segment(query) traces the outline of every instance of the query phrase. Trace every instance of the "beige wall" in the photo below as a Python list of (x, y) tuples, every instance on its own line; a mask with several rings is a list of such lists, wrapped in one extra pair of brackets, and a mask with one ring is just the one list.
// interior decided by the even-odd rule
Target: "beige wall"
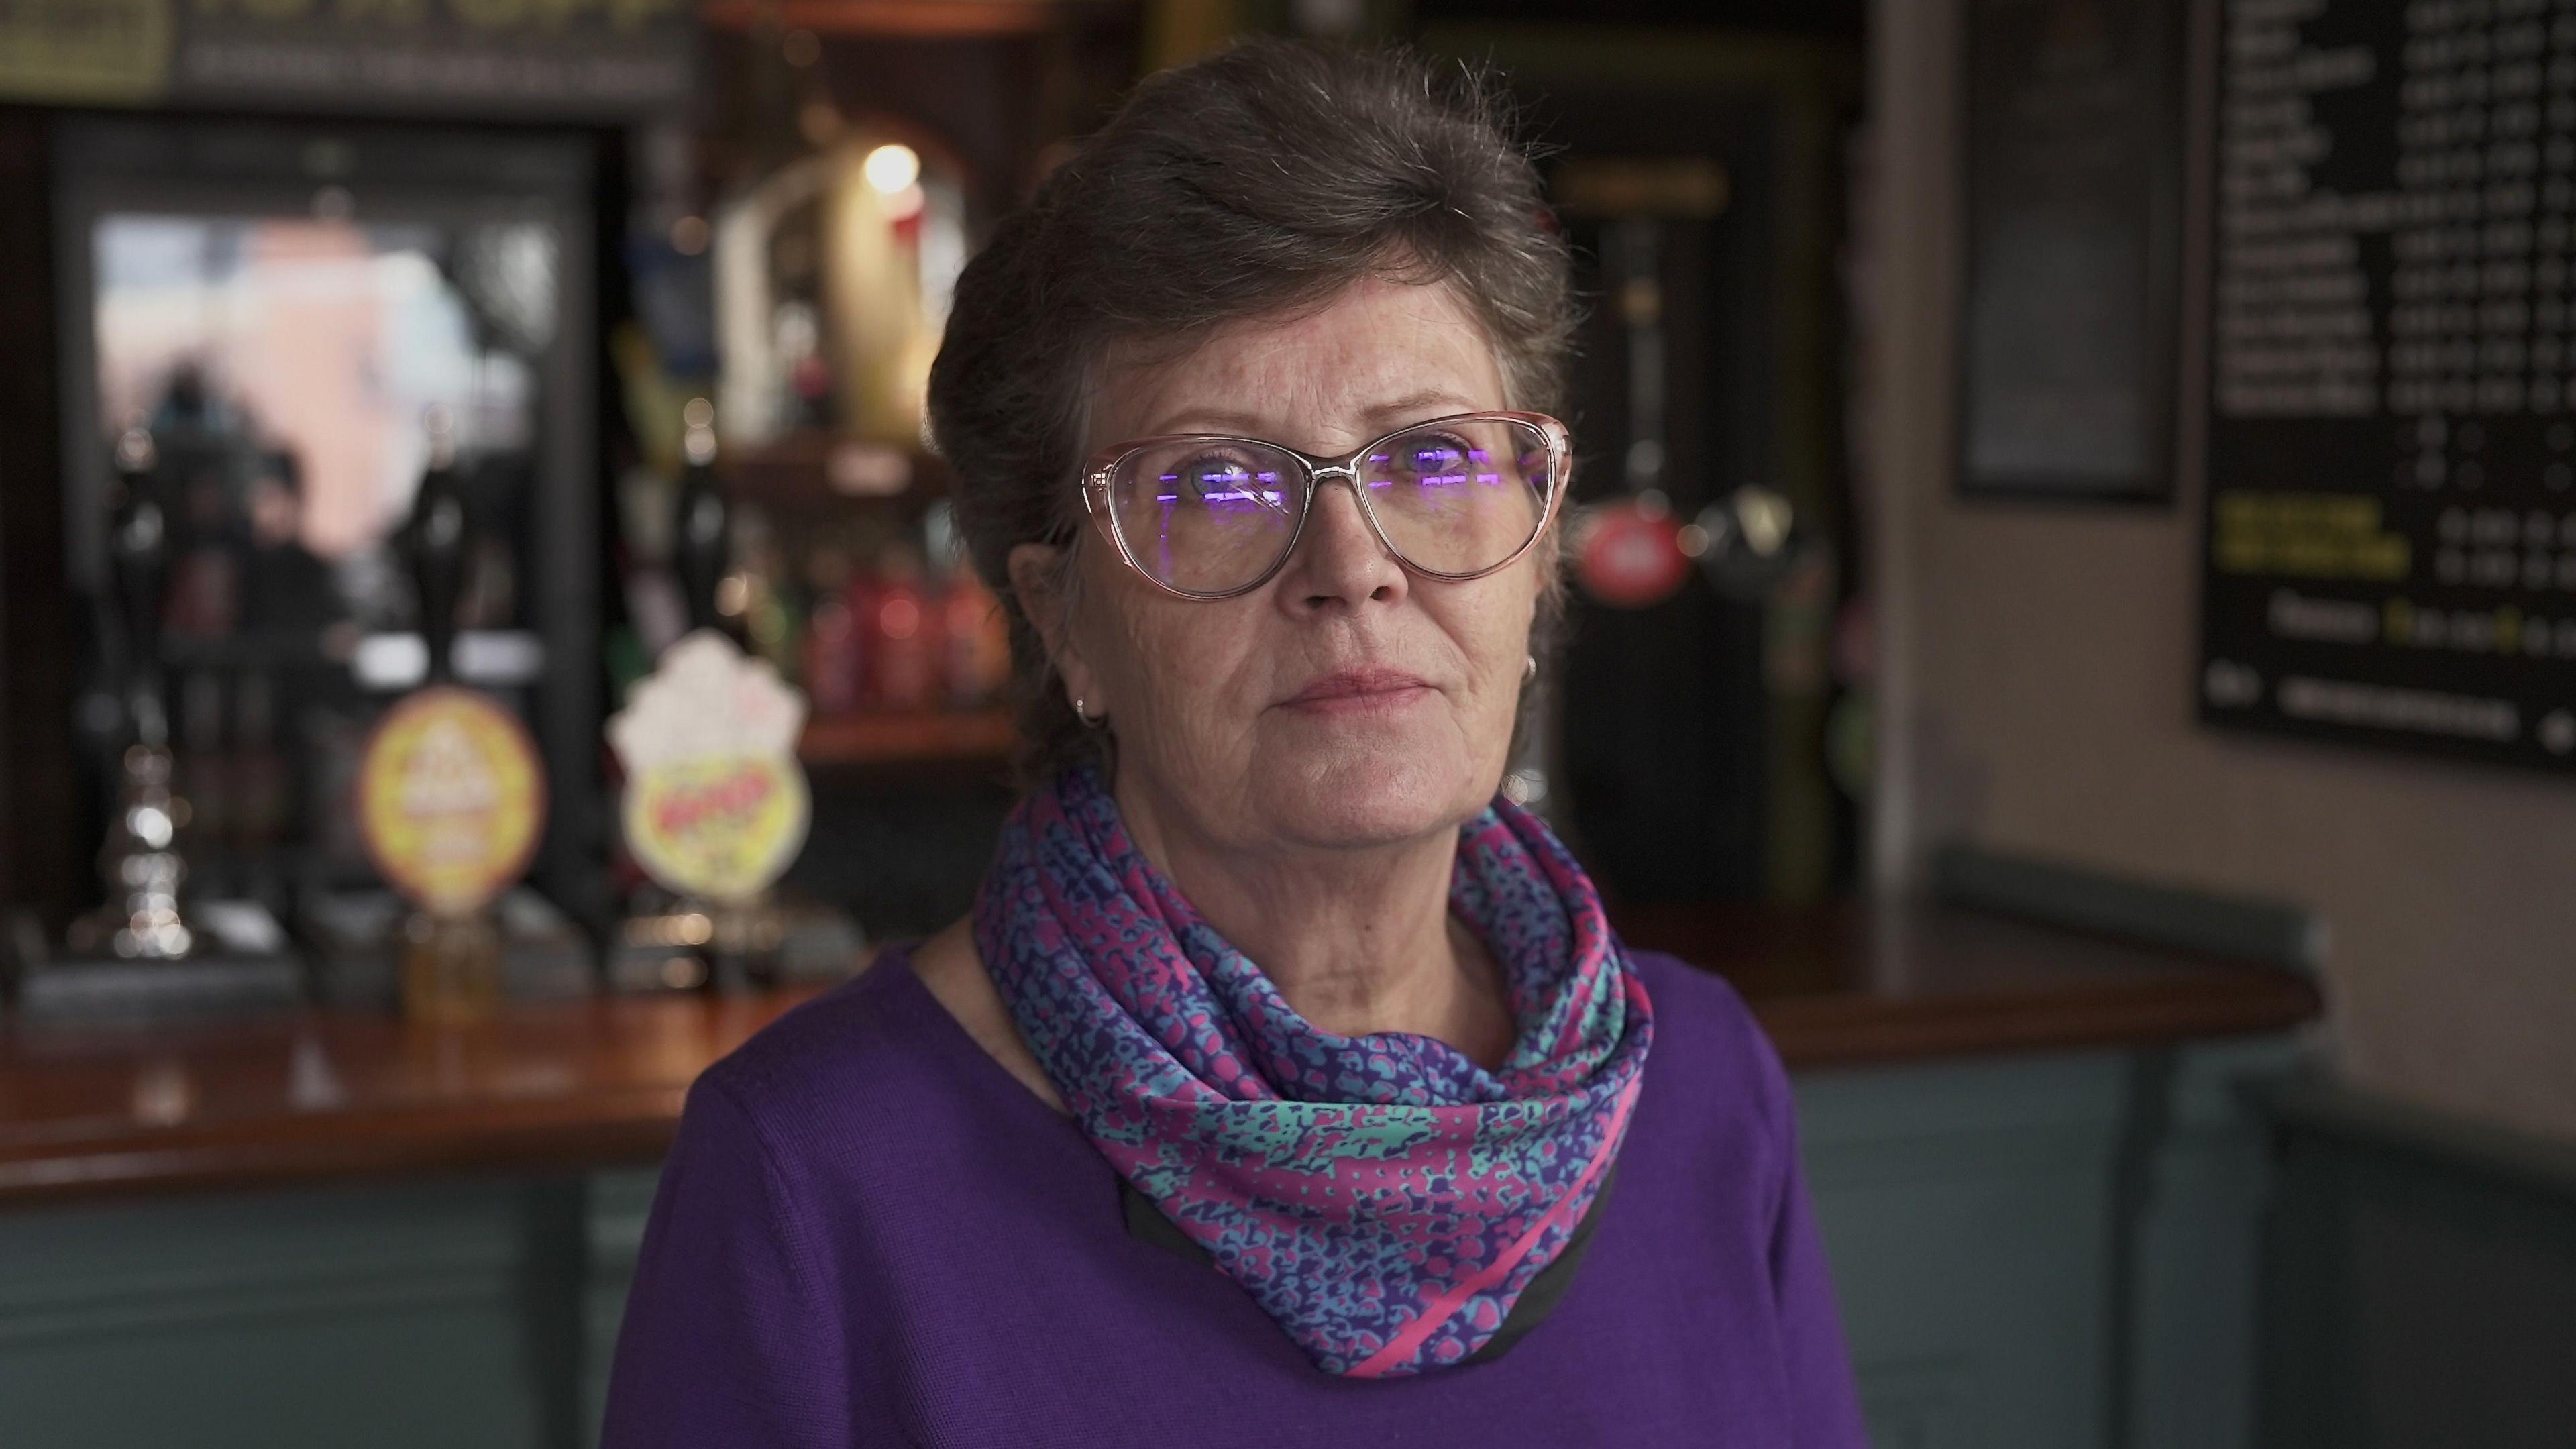
[(1872, 172), (1868, 445), (1875, 511), (1869, 529), (1884, 594), (1882, 768), (1873, 863), (1882, 885), (1910, 884), (1927, 845), (1955, 837), (2147, 877), (2290, 898), (2323, 913), (2330, 927), (2331, 1042), (2345, 1072), (2365, 1087), (2566, 1138), (2576, 1138), (2576, 783), (2353, 750), (2214, 733), (2193, 722), (2199, 488), (2187, 435), (2181, 505), (2148, 512), (1958, 503), (1952, 489), (1956, 226), (1957, 0), (1877, 0), (1872, 38)]

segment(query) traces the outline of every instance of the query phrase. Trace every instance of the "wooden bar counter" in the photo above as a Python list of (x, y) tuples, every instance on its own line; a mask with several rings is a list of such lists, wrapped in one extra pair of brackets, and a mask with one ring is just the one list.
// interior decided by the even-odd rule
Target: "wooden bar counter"
[[(667, 1146), (689, 1084), (701, 1070), (808, 995), (807, 990), (739, 998), (632, 998), (510, 1007), (492, 1023), (460, 1031), (411, 1026), (381, 1013), (338, 1010), (176, 1028), (0, 1030), (0, 1205), (46, 1199), (464, 1170), (581, 1169), (653, 1162)], [(1628, 913), (1621, 921), (1628, 940), (1720, 970), (1747, 996), (1793, 1070), (2145, 1044), (2282, 1031), (2317, 1014), (2320, 998), (2309, 979), (2277, 969), (2146, 947), (1954, 908), (1843, 905), (1813, 910), (1699, 908)]]

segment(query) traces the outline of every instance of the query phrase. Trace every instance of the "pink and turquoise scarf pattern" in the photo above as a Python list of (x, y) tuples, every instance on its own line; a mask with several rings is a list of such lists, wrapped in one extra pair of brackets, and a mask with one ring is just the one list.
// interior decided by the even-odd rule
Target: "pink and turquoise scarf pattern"
[(1407, 1376), (1463, 1361), (1495, 1333), (1529, 1282), (1565, 1248), (1623, 1142), (1652, 1036), (1651, 1002), (1608, 926), (1595, 888), (1543, 823), (1501, 799), (1462, 829), (1449, 903), (1502, 967), (1518, 1033), (1505, 1064), (1490, 1073), (1447, 1044), (1408, 1033), (1337, 1037), (1298, 1017), (1260, 969), (1208, 926), (1133, 844), (1097, 775), (1079, 770), (1030, 795), (1008, 820), (975, 913), (977, 945), (1030, 1048), (1098, 1151), (1227, 1273), (1326, 1372), (1364, 1378)]

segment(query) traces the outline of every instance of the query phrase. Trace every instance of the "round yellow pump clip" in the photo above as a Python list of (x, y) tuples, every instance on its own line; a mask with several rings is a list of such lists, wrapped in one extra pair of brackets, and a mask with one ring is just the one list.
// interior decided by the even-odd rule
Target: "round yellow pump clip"
[(406, 1013), (441, 1021), (467, 1021), (488, 1013), (499, 996), (499, 944), (483, 909), (520, 878), (537, 848), (547, 805), (543, 769), (525, 728), (508, 710), (485, 694), (452, 686), (432, 686), (404, 698), (379, 721), (364, 750), (353, 791), (361, 840), (381, 876), (423, 912), (411, 928), (402, 980)]

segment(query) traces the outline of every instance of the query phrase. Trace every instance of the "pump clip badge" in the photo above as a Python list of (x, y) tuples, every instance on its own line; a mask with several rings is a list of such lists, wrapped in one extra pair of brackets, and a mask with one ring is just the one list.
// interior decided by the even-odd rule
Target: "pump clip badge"
[(527, 732), (515, 716), (485, 694), (453, 686), (435, 686), (412, 693), (387, 712), (368, 739), (356, 777), (355, 795), (361, 839), (378, 872), (401, 894), (435, 915), (472, 915), (519, 878), (536, 849), (547, 805), (543, 771)]
[(810, 817), (810, 796), (794, 752), (806, 705), (768, 663), (745, 657), (733, 643), (714, 631), (700, 630), (668, 649), (655, 672), (636, 686), (625, 709), (609, 721), (608, 736), (627, 774), (623, 813), (625, 837), (639, 864), (660, 884), (682, 894), (719, 902), (750, 900), (775, 883), (803, 845)]

